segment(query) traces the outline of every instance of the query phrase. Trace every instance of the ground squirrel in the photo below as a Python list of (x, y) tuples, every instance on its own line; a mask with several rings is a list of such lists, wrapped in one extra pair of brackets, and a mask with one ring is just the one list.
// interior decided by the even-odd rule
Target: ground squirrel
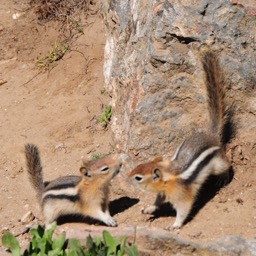
[(165, 229), (180, 228), (189, 215), (199, 190), (210, 175), (220, 175), (226, 173), (230, 170), (231, 165), (225, 154), (225, 146), (234, 134), (234, 124), (232, 120), (234, 105), (226, 96), (226, 86), (224, 77), (215, 54), (206, 51), (202, 59), (203, 67), (206, 76), (205, 81), (208, 99), (208, 106), (210, 117), (209, 125), (205, 132), (194, 131), (190, 136), (183, 141), (177, 149), (171, 161), (166, 161), (160, 156), (149, 162), (141, 164), (131, 171), (129, 175), (133, 182), (146, 189), (149, 189), (157, 193), (155, 203), (142, 211), (146, 214), (152, 214), (166, 199), (171, 202), (176, 211), (176, 219), (174, 224)]
[(121, 155), (114, 155), (105, 157), (97, 160), (87, 161), (84, 160), (80, 170), (81, 176), (64, 176), (48, 182), (44, 182), (41, 162), (38, 147), (31, 144), (25, 144), (25, 153), (27, 165), (27, 169), (30, 181), (36, 191), (38, 199), (41, 205), (45, 219), (46, 227), (49, 227), (52, 222), (62, 215), (68, 215), (79, 214), (83, 216), (88, 216), (101, 221), (109, 226), (117, 226), (115, 219), (110, 216), (109, 209), (109, 188), (110, 182), (118, 173), (121, 167)]

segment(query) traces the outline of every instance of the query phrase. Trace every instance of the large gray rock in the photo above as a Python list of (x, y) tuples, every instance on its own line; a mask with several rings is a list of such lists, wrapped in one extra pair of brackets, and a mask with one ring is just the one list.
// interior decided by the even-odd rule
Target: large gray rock
[(102, 12), (106, 29), (106, 39), (104, 73), (106, 86), (112, 93), (112, 103), (114, 112), (112, 128), (117, 142), (121, 150), (130, 154), (133, 159), (144, 160), (159, 154), (170, 157), (184, 136), (194, 128), (199, 129), (204, 129), (208, 117), (205, 97), (204, 78), (198, 49), (205, 45), (217, 52), (226, 75), (230, 88), (228, 94), (238, 101), (238, 110), (236, 115), (240, 121), (238, 135), (242, 137), (244, 143), (252, 143), (250, 135), (256, 133), (256, 111), (255, 94), (256, 70), (256, 8), (253, 1), (218, 0), (214, 1), (208, 0), (199, 1), (193, 0), (180, 1), (176, 0), (167, 1), (139, 0), (107, 0), (102, 2)]

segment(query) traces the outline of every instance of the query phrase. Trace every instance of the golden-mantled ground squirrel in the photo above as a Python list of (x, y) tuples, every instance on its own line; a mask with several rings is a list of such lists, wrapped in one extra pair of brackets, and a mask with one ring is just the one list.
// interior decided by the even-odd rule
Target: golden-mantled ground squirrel
[(152, 214), (166, 199), (170, 201), (175, 209), (177, 216), (174, 224), (166, 229), (171, 229), (180, 228), (189, 215), (199, 190), (210, 175), (220, 175), (226, 173), (230, 170), (231, 165), (224, 152), (225, 145), (232, 137), (234, 131), (234, 127), (232, 120), (234, 105), (233, 103), (228, 104), (228, 100), (225, 94), (226, 90), (224, 77), (214, 54), (210, 52), (206, 52), (203, 57), (203, 66), (206, 76), (206, 82), (210, 120), (208, 129), (204, 132), (195, 132), (181, 143), (170, 161), (164, 161), (162, 157), (158, 157), (149, 162), (139, 165), (129, 173), (129, 177), (137, 184), (146, 189), (156, 192), (157, 196), (154, 204), (143, 210), (144, 214)]
[(83, 164), (80, 169), (81, 176), (64, 176), (46, 183), (44, 183), (43, 176), (42, 167), (38, 148), (34, 145), (28, 143), (25, 147), (25, 152), (28, 172), (30, 181), (36, 191), (38, 199), (39, 200), (44, 214), (46, 227), (49, 227), (52, 222), (62, 215), (68, 215), (79, 214), (83, 216), (88, 216), (101, 221), (109, 226), (117, 226), (116, 221), (110, 216), (109, 209), (109, 187), (111, 179), (117, 175), (121, 167), (121, 155), (108, 156), (97, 160), (87, 161), (83, 161)]

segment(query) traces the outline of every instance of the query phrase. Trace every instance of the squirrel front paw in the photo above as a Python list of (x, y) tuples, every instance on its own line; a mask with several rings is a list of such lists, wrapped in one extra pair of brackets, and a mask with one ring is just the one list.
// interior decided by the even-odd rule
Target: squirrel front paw
[(157, 210), (157, 207), (154, 205), (152, 205), (144, 209), (142, 209), (142, 213), (145, 214), (151, 214)]
[(107, 218), (104, 222), (105, 224), (112, 227), (116, 227), (117, 225), (117, 223), (115, 219), (111, 217)]

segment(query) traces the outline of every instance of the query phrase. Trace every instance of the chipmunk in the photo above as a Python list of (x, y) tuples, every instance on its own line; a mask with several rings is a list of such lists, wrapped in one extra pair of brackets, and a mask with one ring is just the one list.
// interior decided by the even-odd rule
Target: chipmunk
[(115, 219), (110, 216), (109, 209), (109, 189), (110, 181), (118, 174), (122, 164), (121, 161), (121, 155), (108, 156), (97, 160), (87, 161), (84, 160), (80, 170), (81, 176), (64, 176), (48, 182), (44, 182), (41, 162), (38, 147), (31, 144), (25, 144), (25, 152), (27, 167), (30, 181), (36, 191), (38, 199), (40, 202), (45, 220), (46, 228), (50, 227), (51, 223), (59, 217), (65, 215), (79, 214), (83, 216), (88, 216), (101, 221), (109, 226), (117, 226)]
[(157, 157), (149, 162), (141, 164), (131, 171), (128, 176), (137, 184), (146, 189), (156, 192), (157, 194), (154, 204), (143, 210), (143, 214), (151, 214), (167, 199), (171, 202), (176, 212), (176, 219), (173, 225), (166, 228), (167, 230), (180, 228), (188, 217), (199, 190), (210, 175), (219, 175), (227, 173), (230, 169), (231, 165), (225, 154), (225, 146), (234, 134), (234, 124), (232, 120), (234, 105), (231, 101), (229, 105), (225, 92), (226, 92), (225, 81), (217, 59), (214, 54), (210, 52), (205, 52), (203, 59), (203, 66), (206, 77), (206, 85), (208, 100), (208, 106), (210, 117), (209, 128), (204, 132), (194, 132), (180, 144), (171, 160), (172, 161), (164, 161), (162, 157)]

